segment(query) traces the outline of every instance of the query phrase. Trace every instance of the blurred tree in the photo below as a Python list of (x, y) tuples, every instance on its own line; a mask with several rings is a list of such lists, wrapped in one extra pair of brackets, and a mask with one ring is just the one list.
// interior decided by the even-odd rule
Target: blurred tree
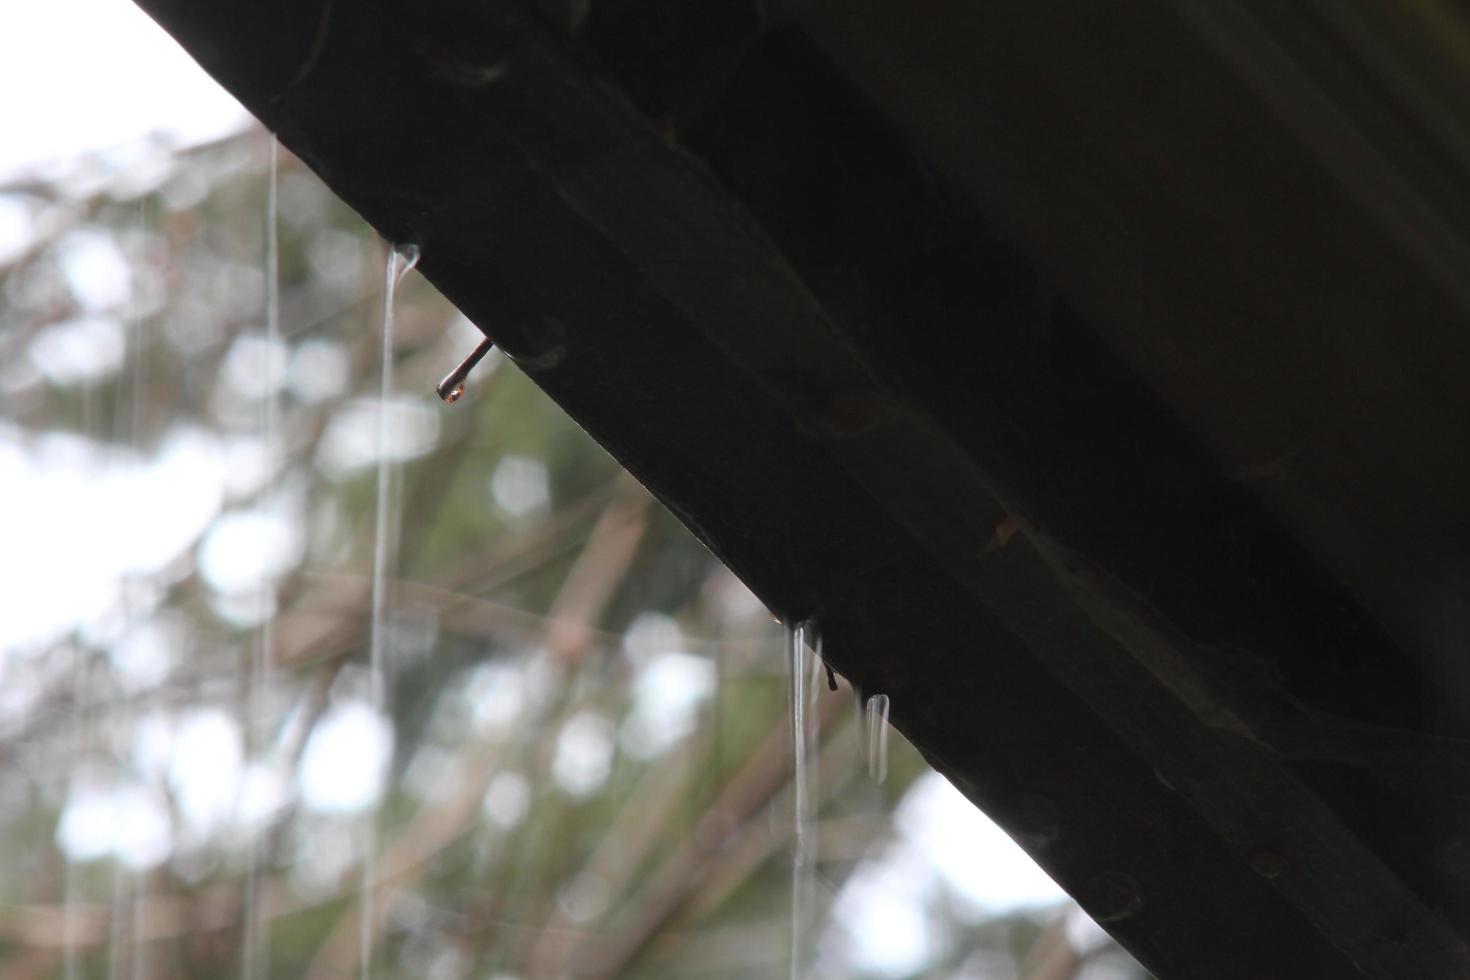
[[(1, 261), (0, 468), (8, 494), (0, 583), (5, 584), (0, 853), (9, 869), (0, 910), (0, 977), (354, 976), (371, 955), (376, 977), (770, 977), (785, 975), (790, 924), (791, 771), (779, 629), (749, 592), (513, 367), (492, 353), (453, 407), (433, 399), (433, 382), (481, 336), (420, 278), (406, 278), (399, 297), (391, 399), (376, 399), (386, 248), (306, 170), (282, 153), (278, 175), (280, 336), (267, 330), (265, 254), (269, 139), (256, 131), (180, 154), (159, 145), (125, 173), (92, 162), (54, 180), (0, 189), (0, 206), (24, 232)], [(1117, 949), (1074, 927), (1081, 914), (1047, 901), (997, 917), (970, 902), (912, 840), (932, 825), (914, 814), (949, 791), (896, 736), (884, 783), (871, 782), (852, 692), (810, 685), (819, 724), (814, 977), (909, 976), (1064, 978), (1142, 976)], [(391, 460), (396, 553), (384, 617), (389, 677), (386, 717), (373, 710), (369, 672), (376, 461)], [(363, 903), (364, 864), (378, 889)]]

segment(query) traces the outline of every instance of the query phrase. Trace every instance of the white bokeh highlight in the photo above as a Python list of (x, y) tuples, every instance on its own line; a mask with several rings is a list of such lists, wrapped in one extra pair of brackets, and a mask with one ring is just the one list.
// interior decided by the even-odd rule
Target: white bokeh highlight
[(574, 797), (586, 797), (601, 788), (610, 775), (614, 749), (612, 725), (607, 718), (594, 712), (586, 711), (574, 715), (563, 725), (557, 737), (555, 751), (551, 765), (552, 779), (562, 791)]
[(651, 759), (670, 749), (696, 729), (702, 707), (715, 691), (717, 677), (714, 663), (707, 658), (676, 651), (667, 651), (653, 656), (637, 671), (632, 684), (632, 708), (622, 727), (621, 744), (634, 758)]
[(190, 712), (179, 719), (174, 732), (166, 780), (192, 843), (203, 843), (229, 824), (235, 816), (244, 760), (243, 737), (237, 720), (220, 708), (202, 708)]
[(0, 423), (0, 486), (4, 486), (7, 506), (0, 509), (0, 595), (10, 596), (0, 616), (0, 650), (46, 644), (76, 629), (97, 629), (120, 616), (126, 598), (134, 599), (129, 613), (135, 617), (150, 611), (137, 607), (138, 590), (129, 590), (129, 578), (159, 574), (188, 551), (218, 513), (224, 497), (225, 474), (218, 440), (195, 428), (176, 429), (150, 457), (106, 447), (70, 434), (27, 435)]
[(940, 937), (934, 936), (925, 909), (940, 899), (959, 903), (972, 921), (1022, 910), (1036, 910), (1065, 903), (1066, 895), (1006, 834), (937, 773), (929, 772), (918, 778), (904, 796), (895, 815), (896, 838), (879, 855), (866, 861), (840, 891), (834, 902), (833, 925), (822, 941), (826, 954), (874, 977), (902, 977), (922, 971), (938, 950)]
[(199, 548), (198, 565), (201, 576), (214, 590), (227, 595), (253, 594), (264, 582), (274, 582), (296, 567), (304, 554), (305, 544), (300, 521), (289, 515), (262, 510), (236, 512), (223, 515), (214, 522)]
[(522, 518), (545, 510), (550, 503), (550, 488), (549, 475), (545, 465), (542, 461), (533, 457), (511, 454), (501, 458), (492, 474), (490, 482), (491, 493), (495, 502), (500, 509), (512, 517)]
[(390, 723), (364, 702), (352, 701), (332, 707), (316, 725), (306, 746), (298, 773), (297, 790), (304, 805), (315, 812), (350, 817), (376, 806), (383, 794), (393, 747), (393, 737)]
[[(351, 400), (335, 412), (323, 435), (318, 456), (321, 466), (332, 477), (341, 478), (376, 464), (379, 457), (379, 403), (377, 399), (360, 398)], [(427, 454), (437, 446), (440, 432), (441, 416), (436, 404), (411, 396), (391, 396), (382, 406), (385, 441), (382, 453), (390, 463), (400, 463)]]
[(124, 363), (126, 351), (125, 331), (121, 321), (111, 316), (91, 315), (53, 323), (43, 328), (30, 343), (27, 350), (30, 360), (49, 381), (60, 387), (97, 383), (117, 373)]

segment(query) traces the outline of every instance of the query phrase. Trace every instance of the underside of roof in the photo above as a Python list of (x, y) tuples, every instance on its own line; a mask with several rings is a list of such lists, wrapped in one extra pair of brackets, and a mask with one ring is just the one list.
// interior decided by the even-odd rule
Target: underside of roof
[(829, 661), (864, 690), (889, 694), (893, 723), (1160, 978), (1318, 977), (1447, 978), (1470, 975), (1470, 749), (1470, 522), (1469, 136), (1470, 36), (1449, 3), (1425, 0), (1394, 6), (1252, 0), (738, 2), (734, 0), (137, 1), (389, 240), (421, 247), (420, 270), (787, 620), (816, 620)]

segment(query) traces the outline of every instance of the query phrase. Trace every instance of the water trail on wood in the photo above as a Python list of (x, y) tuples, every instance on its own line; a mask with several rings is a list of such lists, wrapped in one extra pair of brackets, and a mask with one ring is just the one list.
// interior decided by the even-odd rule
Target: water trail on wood
[[(370, 647), (370, 697), (375, 711), (384, 716), (389, 714), (388, 689), (392, 668), (386, 643), (387, 587), (390, 568), (396, 555), (396, 506), (390, 461), (388, 402), (392, 388), (396, 294), (400, 279), (417, 264), (419, 255), (417, 247), (411, 245), (391, 250), (386, 264), (377, 437), (377, 477)], [(371, 978), (376, 916), (377, 860), (376, 819), (370, 816), (365, 850), (359, 938), (360, 969), (363, 980)]]
[(870, 778), (881, 784), (887, 777), (889, 699), (886, 694), (876, 694), (867, 699), (865, 714), (867, 719), (868, 749), (867, 765)]
[[(281, 342), (279, 298), (278, 170), (278, 139), (272, 134), (269, 145), (266, 205), (264, 218), (265, 242), (264, 267), (265, 293), (266, 348), (261, 381), (261, 444), (266, 482), (261, 492), (261, 508), (270, 509), (274, 504), (272, 489), (281, 441), (279, 429), (278, 379), (272, 376), (276, 363), (274, 354)], [(277, 600), (271, 578), (263, 574), (259, 587), (259, 623), (249, 665), (249, 676), (241, 729), (245, 736), (247, 762), (260, 754), (258, 733), (269, 684)], [(261, 883), (261, 869), (266, 825), (250, 826), (243, 913), (243, 932), (241, 946), (241, 975), (244, 980), (265, 980), (269, 958), (262, 954), (262, 946), (269, 947)]]
[(814, 798), (815, 734), (810, 721), (818, 716), (809, 706), (807, 696), (808, 669), (806, 658), (807, 635), (812, 632), (807, 623), (786, 627), (786, 648), (790, 693), (789, 703), (793, 760), (794, 834), (792, 890), (790, 965), (789, 976), (794, 980), (801, 976), (807, 959), (806, 944), (815, 883), (814, 854), (815, 843)]

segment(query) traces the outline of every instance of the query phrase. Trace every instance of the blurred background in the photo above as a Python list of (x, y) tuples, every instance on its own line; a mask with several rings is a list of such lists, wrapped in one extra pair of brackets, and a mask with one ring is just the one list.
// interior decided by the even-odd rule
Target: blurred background
[[(432, 387), (482, 336), (414, 272), (399, 283), (388, 397), (380, 398), (388, 248), (126, 0), (53, 0), (0, 11), (0, 613), (0, 977), (466, 977), (786, 977), (792, 928), (793, 772), (782, 627), (696, 540), (497, 352), (480, 364), (458, 404), (440, 403)], [(815, 874), (804, 977), (1119, 979), (1146, 976), (1021, 853), (895, 733), (874, 753), (882, 718), (864, 719), (846, 683), (831, 692), (813, 671)], [(378, 541), (386, 573), (375, 614), (373, 572)]]

